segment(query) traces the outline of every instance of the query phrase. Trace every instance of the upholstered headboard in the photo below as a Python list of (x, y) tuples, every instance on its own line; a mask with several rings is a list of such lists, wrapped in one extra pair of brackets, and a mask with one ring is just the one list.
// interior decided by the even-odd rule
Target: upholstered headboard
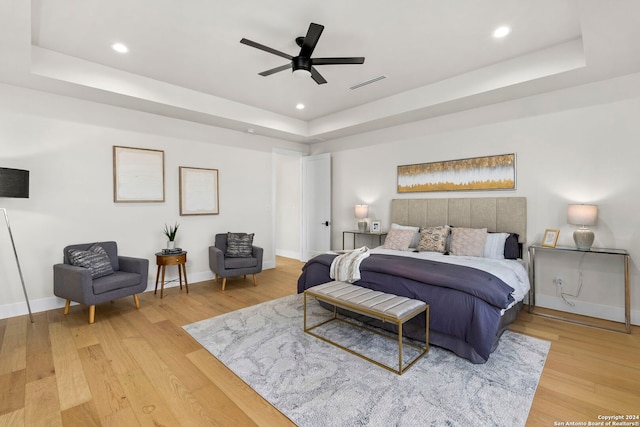
[(410, 199), (393, 199), (391, 203), (391, 222), (399, 224), (423, 227), (445, 225), (473, 228), (487, 228), (489, 232), (502, 232), (517, 233), (521, 244), (526, 243), (526, 224), (527, 220), (526, 197), (497, 197), (495, 198), (454, 198)]

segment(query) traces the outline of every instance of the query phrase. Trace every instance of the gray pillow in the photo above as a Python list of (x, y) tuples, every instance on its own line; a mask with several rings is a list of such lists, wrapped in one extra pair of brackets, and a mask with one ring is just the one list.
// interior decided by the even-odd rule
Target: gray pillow
[(226, 257), (237, 258), (244, 258), (251, 257), (253, 249), (252, 247), (254, 234), (240, 233), (228, 233), (227, 240), (227, 247), (225, 255)]
[(70, 249), (68, 252), (69, 258), (72, 265), (87, 268), (91, 270), (91, 275), (94, 279), (112, 274), (113, 270), (110, 259), (106, 251), (99, 244), (94, 244), (86, 251), (75, 249)]

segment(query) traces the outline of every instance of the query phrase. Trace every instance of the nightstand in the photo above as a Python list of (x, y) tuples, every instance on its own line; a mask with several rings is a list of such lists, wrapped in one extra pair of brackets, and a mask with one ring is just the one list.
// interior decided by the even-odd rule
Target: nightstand
[(161, 300), (163, 297), (163, 293), (165, 282), (165, 270), (166, 266), (177, 265), (178, 267), (178, 272), (180, 285), (180, 289), (182, 289), (182, 277), (184, 274), (184, 280), (186, 291), (189, 294), (186, 269), (187, 252), (183, 251), (175, 254), (165, 254), (161, 252), (156, 253), (156, 262), (158, 267), (157, 271), (154, 294), (156, 294), (158, 285), (158, 281), (161, 274)]
[[(530, 280), (529, 303), (529, 312), (538, 315), (579, 324), (596, 327), (621, 332), (631, 333), (630, 312), (630, 283), (629, 264), (630, 258), (628, 252), (623, 249), (597, 248), (592, 248), (587, 251), (581, 251), (574, 247), (547, 247), (536, 244), (529, 246), (529, 274)], [(561, 317), (544, 313), (535, 312), (536, 300), (535, 269), (535, 257), (537, 251), (564, 252), (572, 252), (578, 254), (587, 254), (596, 256), (601, 255), (614, 255), (623, 257), (624, 265), (624, 298), (625, 312), (624, 329), (619, 329), (600, 325), (583, 321)]]
[(377, 237), (378, 241), (378, 245), (382, 245), (382, 238), (387, 235), (387, 232), (361, 232), (357, 230), (350, 230), (348, 231), (343, 231), (343, 251), (345, 248), (345, 240), (346, 234), (353, 234), (353, 249), (357, 248), (356, 247), (356, 236), (372, 236)]

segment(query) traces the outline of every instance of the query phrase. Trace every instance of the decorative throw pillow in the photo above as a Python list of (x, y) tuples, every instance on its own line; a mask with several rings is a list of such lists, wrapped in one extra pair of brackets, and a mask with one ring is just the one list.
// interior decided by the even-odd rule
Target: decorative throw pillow
[(516, 233), (510, 233), (508, 237), (505, 242), (504, 255), (505, 259), (517, 259), (521, 257), (520, 246), (518, 242), (520, 236)]
[(228, 233), (227, 240), (227, 247), (225, 255), (226, 257), (237, 258), (244, 258), (251, 257), (253, 248), (252, 249), (254, 233), (249, 234), (245, 233)]
[(451, 241), (451, 255), (483, 257), (484, 253), (484, 249), (487, 237), (487, 228), (480, 229), (462, 228), (454, 227), (451, 231), (452, 236)]
[(412, 230), (414, 231), (414, 235), (412, 240), (409, 246), (411, 248), (416, 248), (418, 245), (420, 239), (420, 235), (419, 232), (420, 228), (416, 226), (410, 226), (400, 225), (392, 222), (391, 227), (393, 229), (405, 229)]
[(395, 229), (393, 228), (389, 230), (384, 242), (383, 248), (388, 249), (405, 251), (409, 250), (409, 246), (413, 239), (415, 231), (410, 229)]
[(87, 268), (91, 270), (91, 275), (94, 279), (112, 274), (113, 270), (109, 256), (102, 246), (94, 244), (86, 251), (75, 249), (70, 249), (68, 252), (69, 258), (72, 265)]
[(445, 253), (447, 238), (449, 234), (450, 227), (445, 225), (446, 226), (441, 226), (421, 228), (419, 233), (420, 237), (419, 243), (417, 249), (419, 252), (426, 251)]
[(505, 245), (506, 240), (509, 236), (509, 233), (488, 233), (485, 245), (484, 252), (484, 258), (501, 259), (505, 259), (504, 255)]

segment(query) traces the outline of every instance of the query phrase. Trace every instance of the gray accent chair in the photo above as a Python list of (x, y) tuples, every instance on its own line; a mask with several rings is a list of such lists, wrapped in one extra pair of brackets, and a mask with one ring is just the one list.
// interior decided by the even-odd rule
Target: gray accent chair
[(248, 258), (239, 258), (225, 257), (227, 246), (227, 233), (222, 234), (216, 234), (214, 246), (209, 246), (209, 262), (210, 268), (215, 274), (216, 281), (222, 277), (222, 291), (225, 291), (226, 281), (228, 277), (245, 276), (252, 273), (254, 286), (257, 286), (256, 275), (262, 271), (263, 253), (263, 248), (252, 245), (252, 256)]
[(97, 242), (108, 254), (114, 273), (93, 279), (89, 269), (72, 265), (68, 253), (69, 249), (88, 250), (94, 243), (68, 245), (63, 251), (63, 257), (64, 263), (53, 265), (54, 277), (54, 295), (66, 299), (64, 314), (68, 314), (71, 300), (89, 306), (89, 324), (94, 323), (95, 317), (95, 305), (101, 303), (128, 296), (133, 296), (136, 309), (140, 306), (137, 294), (144, 292), (147, 286), (149, 263), (147, 259), (118, 256), (117, 243), (113, 241)]

